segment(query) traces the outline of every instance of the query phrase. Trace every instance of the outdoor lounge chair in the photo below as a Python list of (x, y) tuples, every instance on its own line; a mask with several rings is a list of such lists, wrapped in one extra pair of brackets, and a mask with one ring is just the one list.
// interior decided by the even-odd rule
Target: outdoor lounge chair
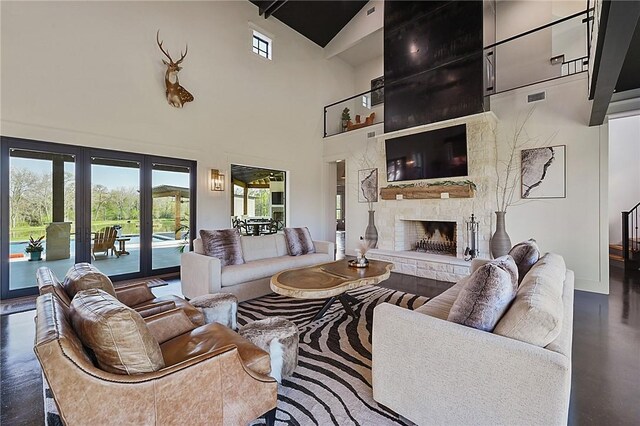
[(96, 260), (95, 259), (95, 253), (102, 253), (107, 256), (109, 255), (109, 250), (111, 250), (111, 255), (115, 254), (118, 258), (120, 253), (116, 250), (115, 245), (117, 234), (115, 227), (106, 227), (95, 233), (93, 241), (91, 250), (92, 254), (92, 259)]

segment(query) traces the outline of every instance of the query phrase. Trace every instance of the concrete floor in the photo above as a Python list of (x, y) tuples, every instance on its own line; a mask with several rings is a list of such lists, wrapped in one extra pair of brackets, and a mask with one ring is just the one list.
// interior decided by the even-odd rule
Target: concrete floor
[[(620, 270), (612, 268), (609, 296), (577, 291), (575, 297), (572, 393), (568, 424), (573, 425), (640, 425), (640, 273), (626, 275)], [(1, 382), (1, 412), (0, 423), (4, 425), (35, 425), (44, 423), (41, 372), (32, 349), (34, 337), (34, 310), (22, 313), (0, 316), (1, 348), (0, 366)], [(393, 273), (383, 286), (424, 296), (432, 297), (444, 291), (451, 284)], [(179, 279), (169, 280), (171, 285), (152, 289), (158, 295), (180, 293)]]

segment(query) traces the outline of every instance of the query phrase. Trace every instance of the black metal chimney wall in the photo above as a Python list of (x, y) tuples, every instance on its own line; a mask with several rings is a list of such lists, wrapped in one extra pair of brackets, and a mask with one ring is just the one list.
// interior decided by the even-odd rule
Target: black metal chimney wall
[(483, 67), (483, 4), (482, 0), (466, 1), (385, 1), (384, 16), (384, 72), (385, 132), (393, 131), (483, 112), (485, 99), (483, 91), (484, 72)]

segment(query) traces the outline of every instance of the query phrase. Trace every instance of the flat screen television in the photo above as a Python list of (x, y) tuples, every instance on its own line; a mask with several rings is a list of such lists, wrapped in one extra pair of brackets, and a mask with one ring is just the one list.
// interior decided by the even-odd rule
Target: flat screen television
[(468, 176), (467, 159), (467, 147), (466, 124), (385, 140), (385, 145), (387, 168), (387, 181), (391, 182), (412, 180)]

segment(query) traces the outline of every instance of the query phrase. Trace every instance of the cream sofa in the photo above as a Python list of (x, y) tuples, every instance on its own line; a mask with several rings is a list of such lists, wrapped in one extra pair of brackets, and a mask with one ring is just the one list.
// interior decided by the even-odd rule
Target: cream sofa
[[(419, 425), (460, 425), (464, 424), (485, 425), (558, 425), (567, 423), (571, 378), (571, 362), (574, 274), (564, 266), (564, 260), (556, 255), (562, 266), (553, 268), (538, 262), (523, 279), (528, 280), (537, 267), (537, 281), (540, 286), (556, 286), (558, 297), (556, 312), (560, 312), (560, 334), (550, 343), (543, 347), (447, 321), (448, 312), (468, 277), (414, 311), (384, 303), (376, 307), (374, 313), (372, 347), (373, 396), (376, 401)], [(475, 270), (481, 262), (473, 262), (471, 272)], [(509, 309), (514, 309), (515, 301)]]
[(275, 274), (283, 270), (313, 265), (334, 260), (334, 243), (323, 241), (314, 241), (316, 253), (297, 256), (289, 256), (284, 233), (258, 236), (241, 236), (241, 244), (245, 263), (238, 265), (230, 265), (222, 267), (219, 259), (204, 255), (201, 239), (195, 239), (194, 244), (194, 252), (184, 253), (181, 257), (181, 283), (183, 295), (190, 299), (204, 294), (224, 292), (236, 295), (240, 301), (256, 298), (270, 293), (270, 278)]

